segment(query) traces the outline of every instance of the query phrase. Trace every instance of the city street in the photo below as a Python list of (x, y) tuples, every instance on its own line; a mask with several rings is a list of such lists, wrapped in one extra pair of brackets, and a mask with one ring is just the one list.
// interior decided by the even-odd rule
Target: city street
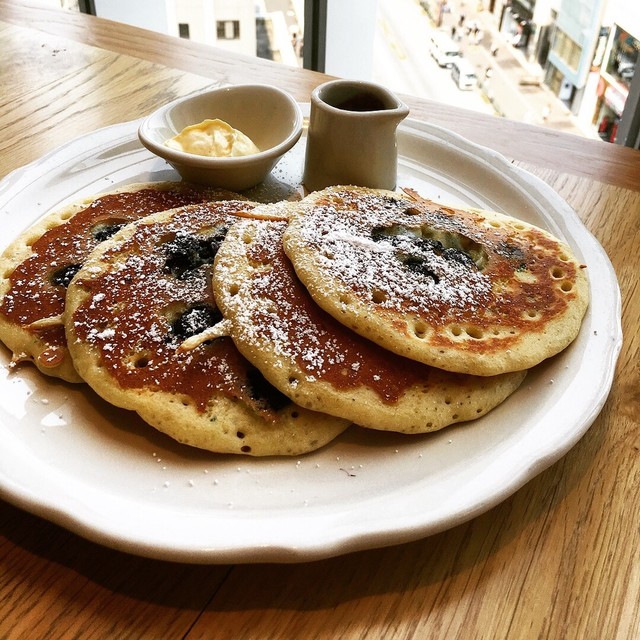
[[(474, 22), (479, 26), (481, 36), (476, 43), (462, 32), (459, 43), (463, 57), (474, 66), (479, 80), (479, 87), (472, 91), (461, 91), (454, 84), (449, 70), (439, 68), (428, 52), (428, 37), (435, 29), (430, 19), (417, 0), (377, 0), (378, 14), (374, 56), (374, 80), (400, 92), (434, 100), (472, 110), (500, 115), (510, 119), (536, 124), (584, 136), (596, 137), (595, 131), (580, 123), (544, 84), (522, 84), (522, 78), (529, 76), (542, 77), (543, 70), (526, 61), (520, 52), (511, 46), (506, 35), (498, 31), (495, 16), (486, 11), (475, 9), (463, 0), (449, 0), (450, 12), (443, 15), (442, 31), (451, 34), (451, 26), (457, 22), (460, 8), (465, 4), (466, 26)], [(498, 48), (495, 57), (490, 51), (494, 45)], [(490, 68), (490, 78), (484, 74)]]
[(490, 103), (484, 99), (479, 90), (465, 91), (458, 89), (451, 78), (451, 70), (440, 68), (430, 55), (428, 46), (429, 36), (433, 29), (427, 16), (415, 0), (378, 0), (378, 13), (374, 49), (374, 80), (396, 91), (486, 113), (495, 113)]
[[(543, 71), (536, 65), (525, 60), (523, 55), (511, 45), (508, 34), (499, 33), (495, 16), (481, 8), (474, 8), (460, 0), (449, 0), (450, 11), (443, 16), (442, 31), (449, 35), (453, 24), (457, 22), (461, 7), (465, 5), (466, 25), (476, 23), (480, 29), (480, 36), (476, 43), (462, 29), (458, 30), (459, 45), (463, 56), (475, 69), (479, 82), (478, 87), (472, 90), (460, 90), (453, 81), (450, 70), (438, 66), (429, 53), (429, 37), (436, 29), (428, 15), (417, 0), (377, 0), (376, 27), (374, 36), (372, 80), (380, 83), (399, 93), (420, 97), (463, 108), (557, 129), (583, 136), (596, 137), (596, 133), (583, 123), (579, 122), (550, 90), (542, 83), (522, 83), (525, 77), (542, 77)], [(303, 12), (301, 0), (258, 0), (263, 12), (270, 17), (273, 57), (286, 64), (301, 64), (292, 47), (291, 34)], [(493, 56), (491, 50), (495, 44), (497, 51)]]
[[(463, 91), (458, 89), (451, 78), (450, 69), (441, 69), (430, 56), (428, 48), (428, 38), (433, 29), (426, 14), (415, 0), (377, 0), (377, 14), (374, 47), (373, 80), (382, 84), (397, 92), (422, 97), (465, 108), (488, 113), (496, 113), (491, 105), (481, 94), (479, 90)], [(303, 10), (296, 3), (289, 0), (260, 0), (263, 14), (269, 14), (273, 27), (273, 37), (272, 48), (280, 61), (295, 65), (290, 39), (290, 31), (296, 15)]]

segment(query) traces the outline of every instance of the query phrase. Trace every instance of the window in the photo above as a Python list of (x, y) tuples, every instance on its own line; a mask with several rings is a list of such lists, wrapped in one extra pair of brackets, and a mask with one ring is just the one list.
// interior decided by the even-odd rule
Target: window
[(582, 52), (582, 48), (565, 33), (561, 30), (557, 28), (553, 51), (573, 70), (577, 70), (578, 68)]
[(217, 21), (217, 38), (220, 40), (234, 40), (240, 38), (240, 20), (227, 20), (225, 21)]
[(628, 88), (634, 75), (639, 54), (640, 48), (640, 41), (619, 27), (616, 27), (611, 53), (608, 61), (606, 71), (624, 85)]
[(562, 82), (564, 77), (561, 71), (552, 65), (549, 65), (546, 75), (545, 81), (548, 86), (555, 95), (558, 95), (561, 89)]
[[(622, 118), (618, 138), (631, 146), (638, 137), (637, 128), (640, 117), (640, 72), (636, 72), (640, 40), (638, 25), (625, 25), (632, 33), (614, 25), (609, 39), (606, 25), (587, 32), (580, 28), (582, 13), (576, 14), (578, 5), (601, 4), (606, 0), (424, 0), (268, 0), (208, 0), (204, 2), (192, 0), (143, 0), (137, 3), (102, 0), (59, 0), (79, 10), (134, 25), (140, 4), (155, 10), (146, 12), (144, 27), (178, 35), (185, 39), (282, 62), (294, 66), (303, 60), (305, 67), (337, 76), (375, 80), (398, 92), (449, 103), (514, 119), (522, 119), (591, 136), (597, 133), (594, 126), (599, 112), (594, 114), (594, 105), (599, 98), (604, 106), (604, 89), (596, 95), (593, 86), (579, 86), (590, 64), (601, 69), (603, 79), (626, 94), (625, 116), (633, 130), (627, 131)], [(450, 73), (429, 67), (431, 60), (425, 49), (426, 36), (439, 28), (455, 38), (465, 57), (481, 71), (478, 89), (461, 93), (450, 79)], [(542, 79), (558, 99), (571, 106), (571, 113), (548, 119), (540, 117), (539, 96), (546, 88), (540, 86)], [(540, 13), (540, 22), (530, 22), (535, 4), (556, 6)], [(612, 89), (606, 96), (617, 105)], [(597, 49), (595, 56), (588, 61), (586, 54)], [(165, 11), (155, 11), (156, 5), (165, 7)], [(556, 25), (566, 25), (566, 32)], [(206, 22), (210, 28), (199, 28)]]

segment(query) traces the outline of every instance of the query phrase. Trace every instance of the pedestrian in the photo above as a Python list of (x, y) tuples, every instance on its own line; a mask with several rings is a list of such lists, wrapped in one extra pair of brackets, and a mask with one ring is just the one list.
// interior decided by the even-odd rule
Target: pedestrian
[(551, 112), (551, 108), (550, 104), (546, 103), (542, 110), (542, 120), (545, 124), (549, 117)]
[(474, 25), (472, 32), (473, 36), (472, 41), (473, 44), (478, 45), (481, 41), (484, 35), (483, 31), (480, 28), (479, 24), (476, 22)]
[(497, 57), (499, 49), (499, 44), (495, 41), (494, 40), (491, 44), (490, 51), (492, 57)]
[(465, 19), (465, 15), (464, 12), (461, 12), (458, 21), (458, 27), (461, 28), (464, 26)]

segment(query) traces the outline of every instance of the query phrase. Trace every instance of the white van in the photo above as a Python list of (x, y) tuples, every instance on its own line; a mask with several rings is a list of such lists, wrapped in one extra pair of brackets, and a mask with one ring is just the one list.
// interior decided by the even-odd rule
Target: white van
[(452, 39), (442, 32), (436, 32), (431, 35), (430, 39), (429, 50), (431, 55), (440, 67), (451, 67), (453, 61), (459, 58), (460, 54), (460, 48)]
[(478, 83), (478, 79), (474, 67), (467, 61), (459, 57), (452, 63), (451, 70), (451, 76), (457, 87), (462, 90), (470, 90), (476, 87)]

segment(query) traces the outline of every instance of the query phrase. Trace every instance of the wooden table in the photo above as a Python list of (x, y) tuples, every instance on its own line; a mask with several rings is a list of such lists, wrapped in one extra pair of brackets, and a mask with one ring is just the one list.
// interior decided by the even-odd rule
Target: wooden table
[[(593, 426), (568, 454), (491, 511), (451, 530), (411, 543), (308, 563), (285, 565), (190, 566), (135, 557), (99, 546), (4, 502), (0, 503), (0, 638), (247, 638), (521, 639), (525, 638), (594, 639), (640, 637), (640, 389), (638, 376), (640, 297), (638, 293), (640, 230), (640, 152), (406, 97), (414, 117), (448, 127), (503, 154), (548, 183), (568, 201), (607, 251), (617, 272), (622, 292), (625, 340), (610, 397)], [(106, 125), (136, 119), (170, 99), (215, 82), (271, 81), (304, 101), (325, 76), (229, 54), (98, 19), (39, 7), (34, 2), (0, 1), (0, 101), (0, 177), (77, 136)]]

